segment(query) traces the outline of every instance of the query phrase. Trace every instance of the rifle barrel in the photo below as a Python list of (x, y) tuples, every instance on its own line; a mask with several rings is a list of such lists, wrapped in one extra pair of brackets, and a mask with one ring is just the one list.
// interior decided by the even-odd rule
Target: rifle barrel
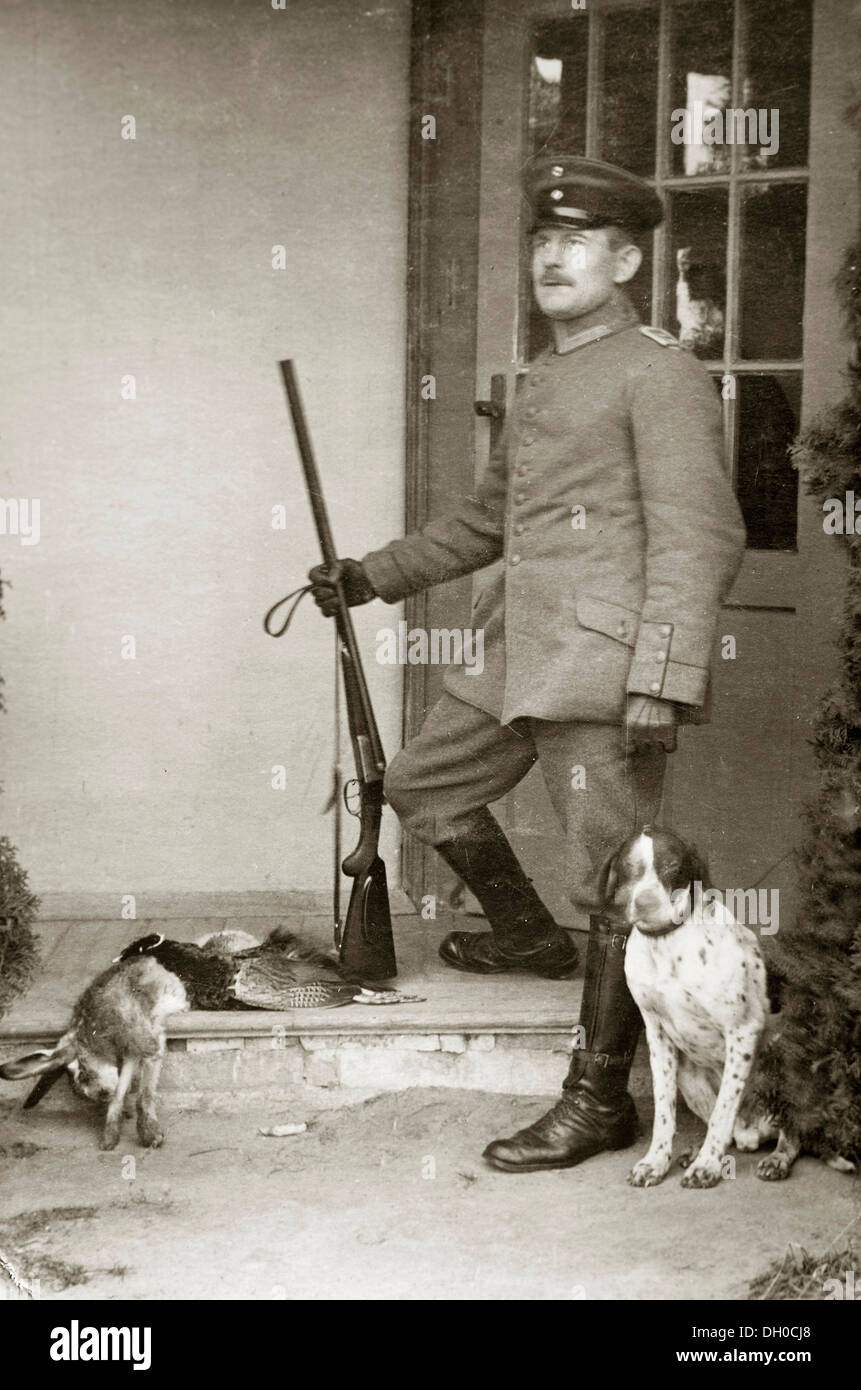
[(295, 368), (292, 359), (279, 362), (288, 399), (293, 425), (307, 486), (310, 501), (325, 563), (330, 566), (335, 563), (337, 556), (326, 506), (301, 399)]
[[(337, 563), (337, 555), (321, 484), (306, 422), (293, 360), (283, 360), (280, 364), (304, 475), (324, 561), (328, 567)], [(340, 640), (348, 658), (376, 771), (380, 777), (385, 771), (386, 764), (379, 731), (371, 703), (354, 629), (342, 588), (338, 582), (339, 609), (336, 619)], [(349, 704), (350, 692), (348, 688), (347, 692)]]

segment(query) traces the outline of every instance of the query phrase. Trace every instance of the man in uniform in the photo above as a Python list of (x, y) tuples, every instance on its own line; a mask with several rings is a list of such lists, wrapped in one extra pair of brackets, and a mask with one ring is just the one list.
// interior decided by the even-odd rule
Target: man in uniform
[[(443, 695), (418, 735), (389, 765), (385, 796), (409, 831), (434, 847), (477, 897), (488, 919), (488, 932), (450, 932), (439, 949), (446, 964), (475, 974), (522, 970), (557, 979), (574, 973), (578, 953), (537, 894), (488, 807), (515, 786), (537, 759), (572, 851), (584, 849), (594, 870), (633, 828), (658, 817), (666, 753), (674, 749), (678, 721), (701, 722), (718, 613), (740, 563), (745, 536), (737, 504), (723, 469), (720, 409), (706, 371), (666, 332), (641, 326), (625, 289), (642, 262), (637, 242), (663, 218), (661, 200), (646, 183), (611, 165), (577, 157), (547, 156), (532, 162), (525, 186), (532, 210), (532, 278), (538, 307), (551, 321), (555, 345), (531, 363), (484, 478), (460, 511), (356, 560), (339, 561), (341, 584), (351, 605), (378, 596), (389, 602), (504, 560), (474, 603), (471, 626), (484, 631), (485, 669), (448, 668)], [(561, 1100), (538, 1123), (484, 1151), (489, 1163), (509, 1171), (571, 1166), (594, 1153), (634, 1143), (637, 1116), (626, 1086), (641, 1021), (624, 979), (624, 940), (591, 918), (581, 1017), (586, 1047), (575, 1049)], [(316, 602), (327, 615), (335, 611), (333, 575), (319, 565), (310, 572)]]

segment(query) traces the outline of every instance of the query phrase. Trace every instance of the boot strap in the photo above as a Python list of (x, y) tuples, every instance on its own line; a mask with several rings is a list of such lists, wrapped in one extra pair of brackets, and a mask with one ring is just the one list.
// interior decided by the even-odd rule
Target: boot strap
[(610, 918), (597, 916), (592, 918), (597, 934), (608, 942), (611, 949), (624, 952), (632, 930), (631, 926), (624, 930), (619, 930), (619, 922)]
[(573, 1051), (579, 1056), (590, 1059), (594, 1065), (606, 1069), (611, 1067), (618, 1068), (629, 1066), (633, 1060), (635, 1053), (635, 1048), (623, 1054), (612, 1054), (577, 1048)]

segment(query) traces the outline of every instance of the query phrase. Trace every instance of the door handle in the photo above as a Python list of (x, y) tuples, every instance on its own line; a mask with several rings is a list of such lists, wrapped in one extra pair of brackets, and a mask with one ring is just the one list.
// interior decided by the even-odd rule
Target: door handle
[(503, 372), (490, 376), (490, 399), (477, 399), (474, 403), (474, 409), (476, 416), (490, 419), (490, 443), (491, 451), (495, 448), (502, 430), (506, 413), (506, 377)]

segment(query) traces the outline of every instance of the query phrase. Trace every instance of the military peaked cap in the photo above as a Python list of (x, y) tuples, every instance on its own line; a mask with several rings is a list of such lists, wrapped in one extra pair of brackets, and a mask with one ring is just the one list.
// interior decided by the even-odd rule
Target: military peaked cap
[(532, 210), (532, 226), (551, 224), (573, 226), (586, 229), (617, 225), (636, 235), (642, 235), (663, 220), (664, 208), (660, 198), (648, 183), (618, 167), (602, 161), (567, 155), (540, 155), (531, 161), (526, 170), (524, 188)]

